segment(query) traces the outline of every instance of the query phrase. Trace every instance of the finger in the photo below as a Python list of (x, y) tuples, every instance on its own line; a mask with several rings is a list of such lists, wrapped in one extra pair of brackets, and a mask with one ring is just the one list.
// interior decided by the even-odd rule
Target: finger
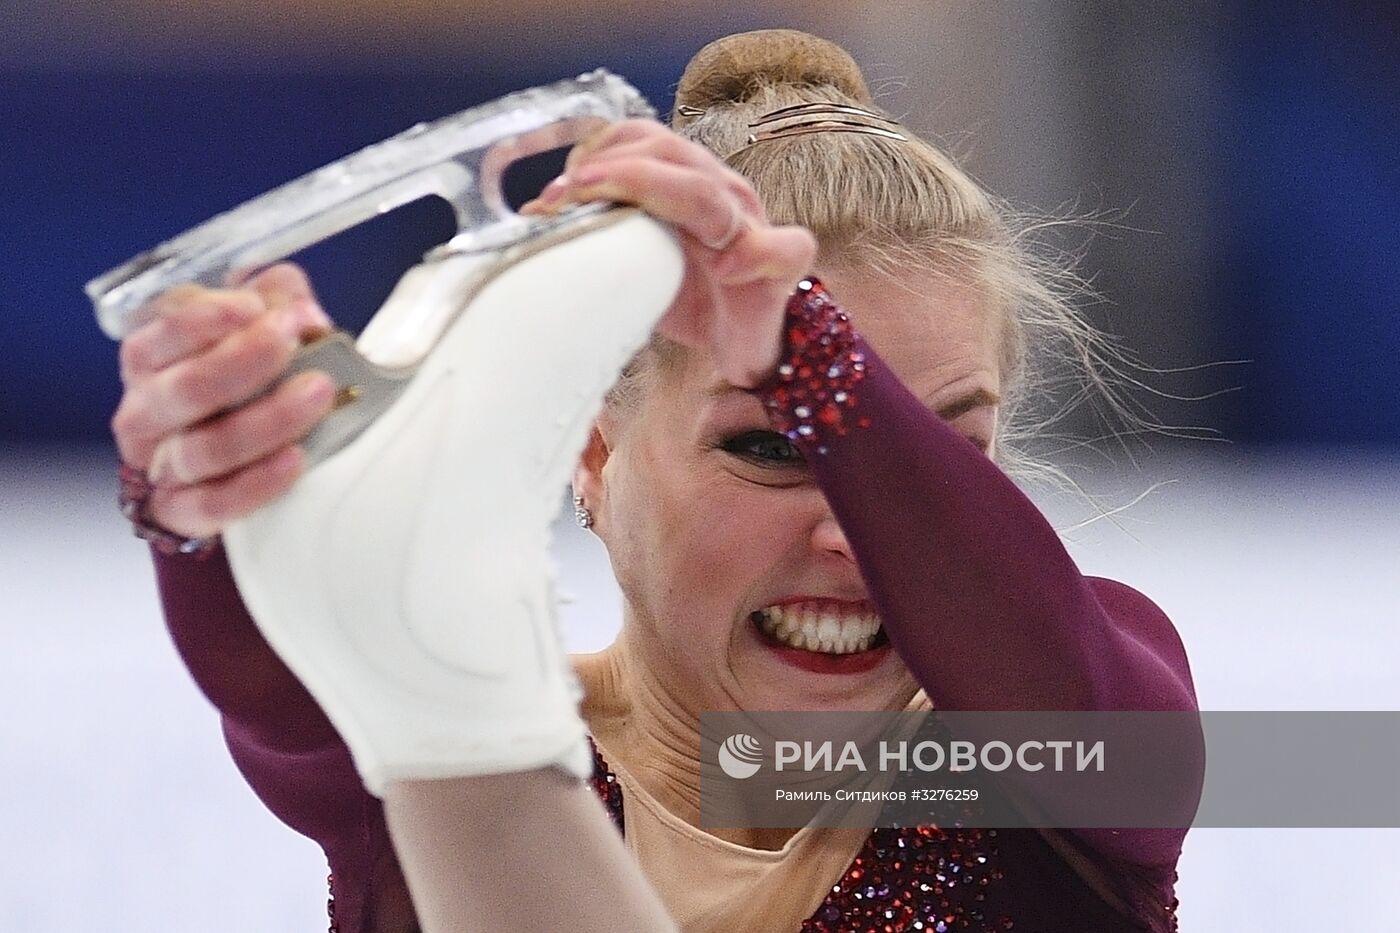
[(764, 281), (776, 282), (790, 290), (802, 276), (809, 275), (817, 250), (816, 240), (807, 229), (796, 226), (775, 227), (754, 226), (745, 230), (713, 264), (713, 273), (721, 285), (740, 285)]
[(726, 284), (722, 285), (716, 324), (717, 362), (725, 378), (738, 386), (753, 387), (770, 376), (782, 353), (782, 328), (786, 304), (796, 283), (809, 272), (816, 252), (815, 240), (807, 230), (798, 227), (756, 229), (715, 265), (721, 268), (732, 259), (736, 260)]
[(601, 135), (575, 147), (566, 162), (563, 174), (549, 183), (523, 213), (546, 213), (541, 208), (552, 207), (563, 197), (572, 181), (572, 176), (586, 166), (610, 160), (636, 158), (650, 158), (676, 165), (693, 167), (712, 175), (733, 193), (745, 210), (759, 218), (766, 218), (761, 200), (748, 180), (716, 157), (710, 150), (650, 121), (632, 121), (632, 126), (618, 124), (621, 128), (608, 135)]
[(122, 343), (119, 353), (121, 377), (125, 384), (153, 373), (205, 349), (254, 320), (267, 309), (257, 295), (244, 291), (207, 289), (196, 286), (180, 286), (166, 292), (152, 302), (153, 320), (130, 335)]
[(192, 486), (174, 488), (156, 487), (149, 501), (148, 510), (153, 520), (162, 527), (189, 537), (204, 537), (220, 533), (230, 523), (246, 516), (288, 490), (304, 470), (306, 459), (301, 447), (286, 447), (226, 477)]
[(204, 353), (176, 363), (129, 387), (113, 419), (112, 427), (122, 454), (133, 467), (145, 468), (156, 443), (167, 435), (186, 429), (267, 389), (285, 369), (300, 341), (287, 330), (287, 317), (269, 312), (250, 325), (229, 336)]
[(783, 348), (783, 328), (786, 301), (791, 289), (774, 282), (764, 282), (740, 287), (730, 291), (727, 306), (715, 322), (717, 351), (715, 355), (717, 366), (726, 380), (742, 388), (752, 388), (770, 376), (780, 361)]
[(247, 281), (246, 286), (260, 296), (271, 310), (288, 310), (300, 326), (302, 338), (309, 339), (323, 335), (333, 329), (334, 323), (322, 308), (314, 293), (310, 280), (301, 268), (291, 263), (284, 262), (269, 267)]
[(608, 160), (600, 164), (586, 166), (571, 176), (566, 198), (578, 202), (606, 200), (635, 204), (654, 216), (668, 222), (706, 245), (722, 245), (733, 237), (746, 217), (740, 204), (726, 188), (704, 173), (692, 168), (675, 166), (644, 158)]
[(766, 220), (766, 212), (759, 196), (748, 180), (716, 158), (710, 151), (699, 145), (668, 132), (658, 136), (650, 136), (602, 149), (590, 155), (565, 175), (564, 180), (557, 185), (552, 182), (538, 200), (546, 204), (566, 193), (573, 178), (580, 170), (612, 161), (647, 158), (675, 165), (693, 168), (711, 177), (730, 192), (746, 212), (760, 220)]
[(631, 119), (610, 124), (587, 136), (572, 147), (566, 157), (564, 171), (565, 175), (600, 150), (615, 146), (664, 134), (674, 135), (661, 124), (653, 120)]
[(714, 315), (713, 309), (720, 301), (711, 276), (702, 271), (713, 259), (713, 253), (690, 238), (683, 238), (680, 243), (685, 259), (684, 283), (671, 305), (656, 325), (656, 332), (686, 347), (708, 351), (711, 345), (711, 328)]
[(288, 380), (267, 396), (186, 431), (169, 436), (159, 443), (153, 452), (147, 474), (152, 484), (170, 486), (191, 485), (232, 473), (299, 441), (333, 406), (336, 390), (334, 381), (323, 372), (306, 372)]
[(564, 174), (570, 174), (585, 166), (611, 159), (641, 157), (653, 158), (670, 164), (712, 168), (717, 173), (737, 174), (720, 162), (705, 148), (662, 129), (655, 133), (641, 133), (619, 139), (582, 153), (577, 148), (570, 153), (571, 159), (567, 160)]

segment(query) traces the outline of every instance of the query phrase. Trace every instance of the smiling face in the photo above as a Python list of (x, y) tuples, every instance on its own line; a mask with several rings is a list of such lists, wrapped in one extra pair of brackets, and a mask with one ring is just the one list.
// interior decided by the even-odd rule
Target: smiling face
[[(737, 709), (900, 709), (907, 704), (918, 686), (883, 637), (850, 547), (798, 450), (771, 429), (758, 397), (723, 383), (707, 354), (682, 350), (626, 410), (604, 413), (575, 480), (595, 518), (594, 530), (604, 540), (626, 604), (623, 636), (630, 664), (685, 712)], [(933, 276), (900, 282), (834, 269), (819, 274), (858, 328), (907, 388), (981, 448), (988, 451), (995, 435), (1000, 376), (998, 316), (986, 310), (975, 291)]]

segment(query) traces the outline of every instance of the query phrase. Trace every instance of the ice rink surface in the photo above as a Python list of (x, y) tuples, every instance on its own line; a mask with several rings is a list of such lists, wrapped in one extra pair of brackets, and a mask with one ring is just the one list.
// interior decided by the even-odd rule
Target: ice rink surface
[[(181, 668), (160, 624), (148, 559), (115, 512), (111, 455), (36, 448), (0, 452), (0, 709), (0, 931), (19, 933), (194, 931), (201, 933), (306, 933), (325, 929), (325, 865), (317, 847), (278, 824), (247, 790), (223, 749), (215, 715)], [(1087, 488), (1120, 504), (1167, 480), (1123, 516), (1069, 534), (1083, 571), (1123, 580), (1150, 595), (1173, 618), (1187, 646), (1203, 708), (1214, 710), (1400, 710), (1400, 463), (1342, 451), (1254, 453), (1214, 445), (1197, 457), (1157, 457), (1142, 472), (1104, 471)], [(1290, 930), (1377, 931), (1400, 929), (1400, 830), (1193, 830), (1180, 865), (1181, 929), (1187, 933)], [(573, 647), (587, 651), (607, 644), (619, 621), (619, 599), (601, 547), (591, 536), (561, 521), (557, 542), (565, 590), (579, 599), (564, 610)], [(1085, 516), (1082, 505), (1058, 498), (1041, 502), (1059, 528)]]

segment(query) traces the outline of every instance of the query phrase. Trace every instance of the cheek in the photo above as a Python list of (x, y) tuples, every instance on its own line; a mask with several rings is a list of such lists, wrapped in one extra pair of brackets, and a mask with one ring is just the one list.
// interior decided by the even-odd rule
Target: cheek
[(662, 636), (672, 629), (688, 627), (687, 616), (694, 615), (713, 594), (706, 582), (707, 572), (722, 551), (717, 530), (724, 527), (725, 504), (714, 499), (685, 464), (642, 452), (624, 462), (610, 482), (610, 510), (614, 523), (607, 544), (619, 586), (640, 621), (654, 620)]
[(756, 582), (763, 579), (780, 547), (785, 510), (782, 493), (747, 483), (711, 467), (692, 464), (686, 469), (673, 469), (653, 460), (643, 483), (631, 483), (619, 520), (619, 548), (610, 547), (618, 582), (638, 622), (652, 629), (657, 640), (674, 649), (671, 657), (697, 660), (715, 656), (713, 652), (679, 651), (681, 645), (698, 641), (717, 647), (731, 637), (736, 617), (754, 597)]

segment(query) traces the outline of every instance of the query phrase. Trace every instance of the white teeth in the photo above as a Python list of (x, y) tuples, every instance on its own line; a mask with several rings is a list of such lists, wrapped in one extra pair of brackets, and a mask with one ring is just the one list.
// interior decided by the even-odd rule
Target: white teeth
[(825, 607), (815, 607), (803, 604), (790, 604), (782, 606), (770, 606), (757, 613), (759, 627), (769, 636), (792, 647), (832, 654), (845, 654), (868, 650), (880, 629), (880, 620), (874, 613), (834, 614)]

